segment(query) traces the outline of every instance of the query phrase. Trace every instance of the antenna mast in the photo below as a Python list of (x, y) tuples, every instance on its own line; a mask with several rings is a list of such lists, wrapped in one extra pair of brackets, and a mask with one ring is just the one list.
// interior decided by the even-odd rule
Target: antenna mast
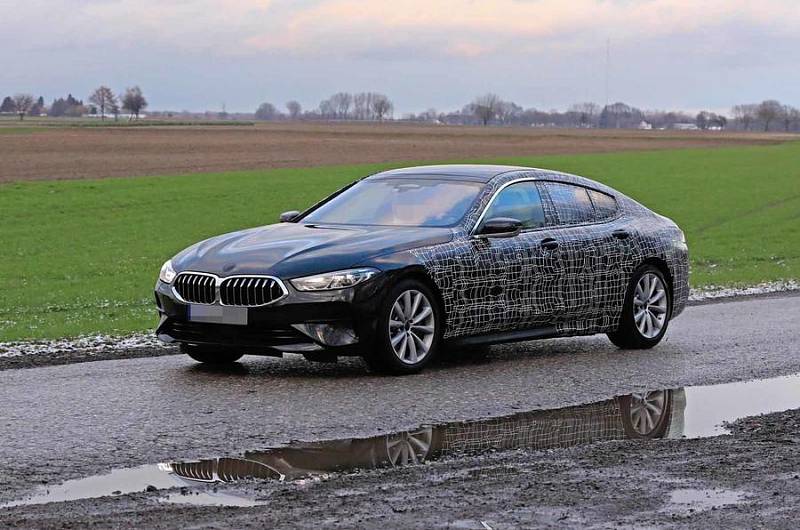
[(606, 47), (606, 54), (605, 89), (605, 104), (607, 108), (609, 101), (609, 88), (610, 66), (610, 38), (607, 38)]

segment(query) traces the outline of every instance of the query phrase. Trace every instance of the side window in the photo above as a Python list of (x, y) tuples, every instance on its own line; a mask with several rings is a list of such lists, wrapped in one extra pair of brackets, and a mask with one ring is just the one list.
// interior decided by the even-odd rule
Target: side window
[(587, 190), (582, 187), (562, 183), (546, 182), (547, 189), (559, 220), (559, 224), (563, 225), (580, 224), (594, 221), (595, 216), (593, 206)]
[(524, 229), (536, 228), (544, 226), (545, 218), (540, 195), (535, 182), (527, 181), (510, 185), (501, 191), (494, 199), (488, 208), (483, 218), (484, 221), (492, 218), (503, 217), (517, 219), (522, 222)]
[(595, 215), (597, 220), (601, 220), (613, 217), (616, 215), (617, 209), (617, 204), (615, 198), (604, 193), (592, 190), (588, 190), (595, 208)]

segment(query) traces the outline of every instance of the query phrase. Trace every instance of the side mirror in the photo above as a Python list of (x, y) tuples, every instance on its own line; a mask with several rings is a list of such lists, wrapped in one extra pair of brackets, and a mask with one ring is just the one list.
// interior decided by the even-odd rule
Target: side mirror
[(300, 215), (300, 211), (288, 211), (280, 214), (279, 218), (279, 222), (284, 223), (289, 222), (293, 222), (296, 217)]
[(481, 238), (488, 238), (492, 237), (497, 238), (513, 237), (519, 234), (522, 228), (522, 222), (516, 219), (499, 217), (497, 218), (492, 218), (482, 223), (475, 235)]

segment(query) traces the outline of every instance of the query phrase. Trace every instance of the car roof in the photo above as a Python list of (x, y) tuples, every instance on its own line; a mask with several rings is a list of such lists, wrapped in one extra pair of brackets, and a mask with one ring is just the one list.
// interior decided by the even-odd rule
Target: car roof
[(430, 165), (393, 169), (374, 174), (368, 178), (372, 179), (393, 178), (408, 178), (431, 177), (456, 180), (469, 180), (483, 182), (487, 182), (497, 175), (514, 171), (528, 171), (534, 168), (519, 166), (497, 165), (467, 164), (450, 164), (446, 165)]
[(468, 165), (450, 164), (452, 165), (430, 165), (393, 169), (371, 175), (367, 179), (424, 178), (447, 179), (458, 181), (470, 181), (486, 183), (501, 175), (512, 178), (517, 174), (527, 179), (540, 180), (549, 180), (593, 188), (615, 196), (620, 196), (619, 192), (601, 183), (585, 177), (553, 170), (521, 166), (472, 164)]

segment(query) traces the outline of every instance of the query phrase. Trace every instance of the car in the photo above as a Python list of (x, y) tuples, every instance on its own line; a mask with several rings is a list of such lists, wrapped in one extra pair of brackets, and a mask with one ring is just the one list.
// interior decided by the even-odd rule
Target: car
[(594, 180), (555, 171), (513, 166), (473, 165), (435, 165), (381, 171), (351, 183), (303, 212), (291, 211), (282, 214), (278, 223), (217, 236), (193, 245), (164, 263), (154, 290), (160, 320), (155, 334), (163, 341), (180, 344), (181, 349), (197, 361), (214, 364), (232, 363), (245, 354), (281, 356), (285, 353), (298, 353), (313, 361), (334, 362), (341, 356), (360, 355), (374, 371), (402, 374), (418, 372), (447, 350), (454, 352), (476, 345), (605, 333), (618, 348), (647, 349), (661, 342), (670, 321), (684, 310), (688, 296), (688, 250), (684, 234), (673, 221), (651, 211), (627, 196)]

